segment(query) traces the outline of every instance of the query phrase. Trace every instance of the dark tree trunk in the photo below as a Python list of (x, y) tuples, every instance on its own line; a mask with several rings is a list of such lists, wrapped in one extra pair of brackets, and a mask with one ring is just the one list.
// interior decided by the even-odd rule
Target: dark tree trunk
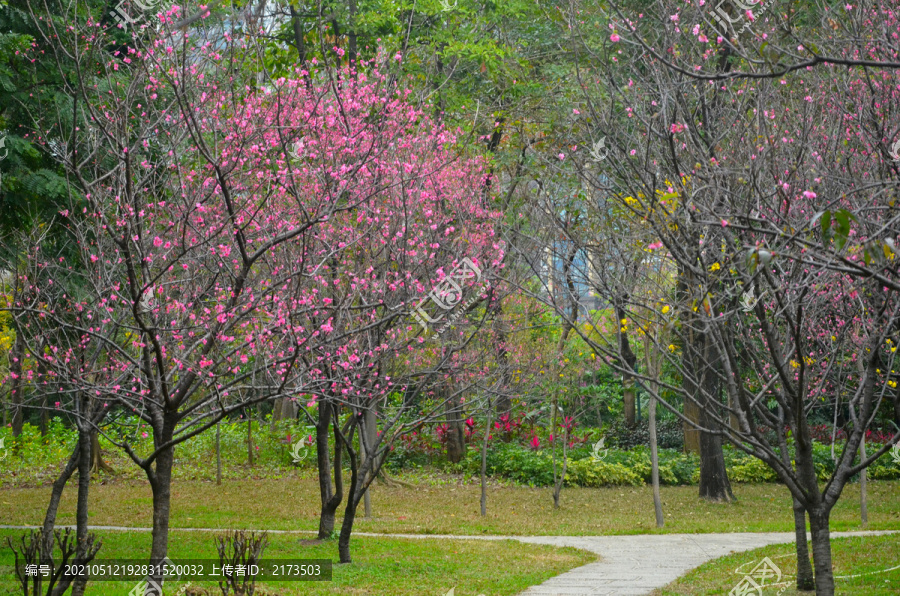
[[(685, 372), (683, 383), (686, 415), (691, 408), (698, 416), (698, 423), (701, 428), (715, 430), (718, 425), (714, 419), (713, 411), (720, 411), (721, 381), (718, 369), (721, 365), (711, 339), (708, 334), (699, 330), (704, 323), (698, 316), (687, 317), (684, 325), (690, 325), (687, 344), (684, 346), (683, 365)], [(734, 498), (725, 466), (721, 435), (701, 431), (698, 438), (700, 461), (699, 495), (702, 498), (718, 502), (732, 502)]]
[(626, 425), (629, 427), (634, 427), (636, 423), (636, 407), (634, 381), (633, 377), (629, 375), (623, 375), (622, 381), (623, 389), (624, 414)]
[[(447, 421), (447, 427), (446, 444), (448, 460), (452, 463), (458, 463), (465, 458), (467, 449), (465, 441), (464, 426), (460, 402), (459, 404), (458, 397), (448, 397), (445, 406)], [(448, 388), (448, 392), (452, 392), (452, 388)]]
[(22, 404), (23, 400), (22, 394), (24, 387), (22, 381), (24, 350), (25, 346), (24, 341), (23, 334), (19, 331), (16, 336), (13, 352), (13, 358), (10, 367), (10, 376), (12, 379), (10, 389), (10, 401), (12, 413), (12, 435), (17, 438), (22, 432), (24, 423), (23, 408)]
[(339, 563), (352, 563), (350, 551), (350, 541), (357, 508), (362, 496), (359, 486), (359, 463), (357, 459), (357, 455), (352, 446), (353, 434), (352, 429), (349, 438), (344, 442), (344, 446), (347, 450), (350, 462), (350, 470), (351, 476), (347, 502), (340, 532), (338, 545), (339, 553)]
[(115, 473), (114, 469), (102, 460), (102, 453), (99, 441), (99, 433), (96, 429), (91, 431), (90, 436), (90, 457), (91, 473), (98, 473), (102, 471), (112, 474)]
[(501, 377), (499, 384), (499, 392), (496, 398), (495, 410), (498, 417), (511, 413), (512, 407), (512, 402), (507, 390), (510, 379), (510, 368), (507, 344), (507, 335), (502, 316), (502, 300), (496, 297), (492, 286), (490, 296), (492, 327), (495, 337), (497, 352), (497, 360)]
[[(700, 431), (693, 425), (687, 422), (683, 422), (684, 440), (684, 452), (689, 453), (700, 454)], [(700, 408), (692, 399), (686, 398), (684, 402), (683, 412), (686, 418), (692, 422), (698, 425), (700, 424)]]
[(318, 418), (316, 426), (316, 441), (317, 463), (321, 505), (321, 510), (318, 534), (318, 539), (329, 539), (334, 531), (335, 521), (335, 513), (343, 498), (341, 444), (337, 434), (337, 426), (335, 426), (335, 450), (333, 466), (334, 480), (334, 487), (332, 487), (332, 466), (329, 456), (329, 444), (328, 433), (332, 424), (337, 425), (339, 421), (333, 405), (330, 401), (324, 399), (319, 401), (318, 408)]
[[(364, 424), (361, 430), (360, 435), (361, 456), (364, 460), (370, 450), (364, 447), (363, 442), (363, 433), (365, 436), (365, 444), (373, 447), (377, 439), (377, 413), (373, 406), (365, 411), (364, 418)], [(363, 495), (364, 513), (365, 517), (369, 519), (372, 515), (371, 504), (371, 494), (367, 487)], [(371, 478), (366, 477), (366, 484), (371, 484)], [(373, 470), (375, 465), (373, 461)]]
[(222, 477), (221, 450), (220, 422), (217, 421), (216, 426), (216, 481), (217, 485), (221, 485)]
[[(798, 591), (809, 591), (814, 590), (814, 578), (808, 550), (806, 531), (806, 510), (796, 496), (792, 496), (792, 506), (794, 515), (795, 531), (795, 546), (797, 562), (797, 578), (796, 583)], [(792, 466), (786, 435), (782, 433), (778, 434), (782, 462), (788, 469)], [(779, 408), (779, 420), (782, 427), (785, 422), (783, 409)]]
[[(625, 421), (628, 427), (634, 427), (636, 423), (635, 408), (635, 382), (633, 374), (623, 373), (622, 377)], [(631, 347), (627, 331), (621, 331), (618, 333), (619, 341), (619, 351), (623, 361), (622, 365), (630, 371), (634, 371), (637, 363), (637, 358)], [(625, 319), (625, 312), (619, 301), (626, 297), (620, 297), (615, 308), (616, 315), (619, 321)]]
[(339, 562), (343, 564), (352, 562), (352, 558), (350, 552), (350, 540), (355, 519), (356, 510), (360, 500), (353, 498), (353, 493), (356, 487), (357, 478), (355, 473), (351, 471), (351, 480), (350, 491), (345, 511), (338, 542), (339, 554)]
[(806, 514), (802, 504), (794, 497), (793, 502), (797, 564), (797, 589), (801, 591), (811, 591), (815, 589), (813, 570), (810, 561), (807, 543), (806, 524)]
[(53, 532), (55, 525), (59, 505), (65, 486), (78, 466), (81, 450), (79, 441), (73, 450), (71, 455), (65, 467), (52, 485), (50, 500), (45, 516), (42, 528), (43, 543), (41, 549), (41, 564), (49, 564), (52, 552), (53, 544)]
[[(700, 469), (699, 492), (701, 498), (719, 502), (728, 502), (735, 501), (727, 474), (722, 446), (722, 436), (704, 432), (700, 432), (700, 456), (701, 462)], [(713, 424), (705, 410), (701, 410), (701, 424), (708, 427)]]
[[(171, 507), (171, 484), (175, 447), (171, 446), (161, 450), (155, 461), (155, 465), (152, 470), (146, 470), (152, 491), (153, 513), (151, 551), (150, 558), (152, 563), (161, 563), (167, 556), (170, 513)], [(174, 417), (164, 414), (164, 419), (161, 431), (158, 436), (157, 445), (161, 445), (170, 441), (174, 434), (176, 421)], [(157, 574), (153, 574), (153, 580), (162, 586), (162, 578)]]
[(480, 482), (481, 486), (480, 508), (482, 517), (486, 517), (487, 497), (486, 472), (487, 447), (493, 420), (491, 415), (492, 409), (489, 402), (487, 410), (487, 419), (483, 439), (481, 450)]
[[(76, 537), (78, 545), (77, 556), (82, 554), (87, 542), (88, 532), (88, 514), (89, 492), (91, 472), (91, 438), (92, 432), (88, 429), (79, 429), (78, 454), (78, 470), (79, 474), (76, 513)], [(72, 596), (83, 596), (86, 586), (86, 580), (75, 580), (72, 586)]]
[(248, 462), (250, 466), (254, 466), (254, 449), (252, 437), (252, 424), (253, 420), (250, 414), (249, 407), (245, 411), (247, 418), (247, 435), (248, 457)]
[(833, 596), (835, 591), (830, 542), (829, 518), (831, 513), (822, 508), (809, 512), (813, 557), (815, 568), (815, 586), (816, 596)]

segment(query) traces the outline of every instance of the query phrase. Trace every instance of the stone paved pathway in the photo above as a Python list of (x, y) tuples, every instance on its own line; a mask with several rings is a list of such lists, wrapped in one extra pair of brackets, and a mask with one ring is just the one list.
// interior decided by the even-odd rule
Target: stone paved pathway
[[(530, 587), (519, 596), (643, 596), (667, 584), (696, 567), (712, 559), (773, 544), (789, 543), (795, 539), (792, 533), (671, 534), (612, 536), (472, 536), (405, 534), (380, 534), (355, 532), (353, 536), (388, 536), (400, 538), (431, 539), (514, 540), (526, 543), (574, 547), (595, 553), (601, 557), (600, 561), (579, 567), (554, 577), (539, 585)], [(150, 528), (134, 528), (115, 526), (90, 526), (94, 530), (121, 531), (151, 531)], [(879, 535), (897, 532), (833, 532), (831, 536)], [(219, 532), (223, 530), (210, 528), (171, 528), (171, 531)], [(269, 530), (274, 534), (315, 534), (309, 531)], [(1, 529), (29, 529), (29, 526), (0, 525)]]

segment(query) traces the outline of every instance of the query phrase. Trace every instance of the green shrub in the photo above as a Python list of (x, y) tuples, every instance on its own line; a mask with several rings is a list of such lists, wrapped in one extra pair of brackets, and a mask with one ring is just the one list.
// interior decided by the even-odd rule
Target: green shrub
[(577, 461), (569, 462), (565, 481), (569, 485), (587, 487), (618, 486), (639, 486), (644, 484), (644, 479), (633, 470), (621, 464), (587, 458)]
[(729, 479), (733, 482), (745, 482), (749, 483), (760, 482), (773, 482), (777, 480), (777, 476), (773, 470), (766, 464), (760, 460), (754, 457), (747, 457), (734, 461), (731, 465), (727, 467)]
[[(609, 445), (621, 449), (629, 449), (641, 445), (649, 447), (649, 423), (646, 419), (637, 421), (634, 427), (628, 427), (623, 420), (619, 419), (607, 429), (606, 434)], [(657, 421), (657, 444), (660, 449), (669, 449), (682, 450), (684, 446), (684, 435), (682, 423), (677, 419), (665, 419)]]

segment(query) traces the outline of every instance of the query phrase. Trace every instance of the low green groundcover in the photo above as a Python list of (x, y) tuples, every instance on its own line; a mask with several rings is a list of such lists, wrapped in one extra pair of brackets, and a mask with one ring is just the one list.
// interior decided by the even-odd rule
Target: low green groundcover
[[(763, 595), (798, 596), (811, 593), (796, 591), (796, 558), (793, 544), (781, 544), (739, 553), (708, 562), (663, 588), (654, 592), (652, 596), (708, 596), (734, 593), (758, 594), (757, 590), (741, 591), (741, 586), (751, 585), (747, 578), (761, 586)], [(900, 594), (900, 536), (896, 535), (832, 538), (832, 546), (836, 593), (845, 596), (886, 596)]]

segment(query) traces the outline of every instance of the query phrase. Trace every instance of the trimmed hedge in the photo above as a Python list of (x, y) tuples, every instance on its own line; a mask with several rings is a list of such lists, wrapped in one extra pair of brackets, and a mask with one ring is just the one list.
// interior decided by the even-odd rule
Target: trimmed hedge
[[(601, 459), (594, 459), (584, 448), (571, 451), (567, 469), (566, 484), (570, 486), (595, 487), (650, 484), (651, 478), (650, 450), (642, 445), (629, 450), (609, 449)], [(553, 484), (552, 456), (549, 450), (531, 450), (511, 442), (490, 448), (487, 455), (487, 473), (532, 486), (549, 486)], [(664, 485), (679, 485), (696, 484), (699, 480), (699, 457), (673, 449), (659, 449), (660, 483)], [(723, 450), (729, 479), (734, 482), (776, 482), (777, 477), (774, 471), (758, 459), (726, 446)], [(883, 480), (900, 479), (900, 466), (887, 455), (868, 468), (869, 478)], [(820, 480), (826, 480), (834, 470), (830, 446), (815, 444), (813, 455), (816, 472)], [(447, 465), (448, 470), (475, 475), (480, 473), (480, 452), (476, 449), (470, 449), (465, 460), (457, 465)], [(559, 457), (556, 465), (561, 469), (561, 462)]]

